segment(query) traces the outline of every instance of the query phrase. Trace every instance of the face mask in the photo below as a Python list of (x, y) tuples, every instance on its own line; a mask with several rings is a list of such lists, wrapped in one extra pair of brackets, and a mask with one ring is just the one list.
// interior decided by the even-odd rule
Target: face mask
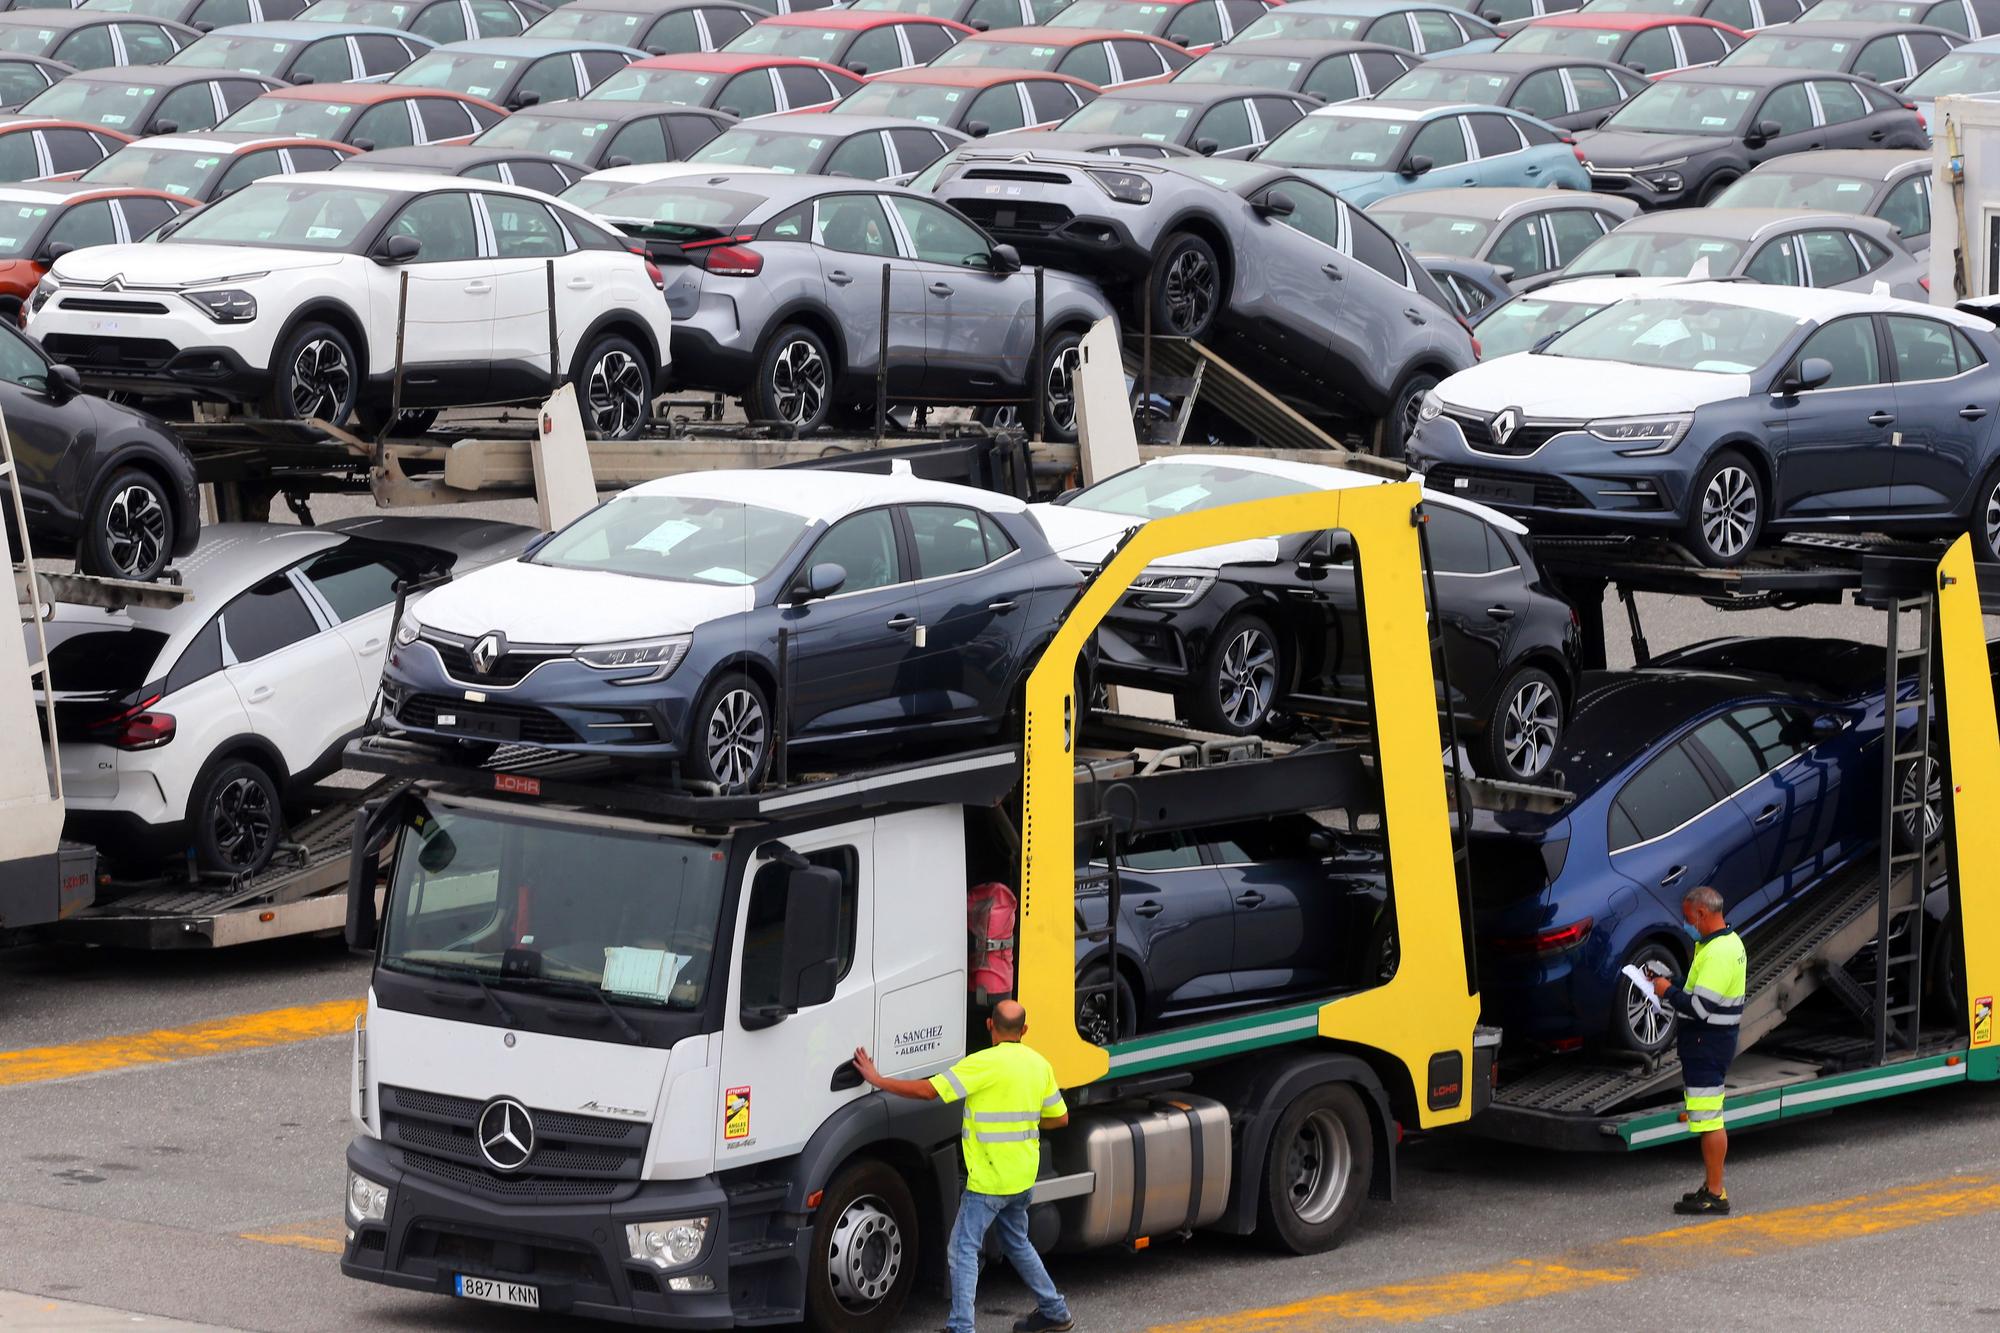
[(1698, 927), (1691, 923), (1683, 921), (1682, 928), (1689, 938), (1698, 942), (1702, 937), (1702, 933)]

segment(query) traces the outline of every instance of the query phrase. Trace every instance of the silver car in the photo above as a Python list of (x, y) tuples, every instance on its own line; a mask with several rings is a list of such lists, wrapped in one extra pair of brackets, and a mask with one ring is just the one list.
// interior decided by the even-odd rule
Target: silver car
[(667, 277), (666, 299), (673, 318), (671, 374), (677, 384), (740, 395), (752, 420), (779, 422), (801, 431), (873, 420), (885, 303), (888, 311), (886, 387), (892, 401), (992, 405), (1024, 399), (1032, 382), (1044, 396), (1045, 434), (1074, 440), (1076, 413), (1072, 384), (1082, 335), (1112, 308), (1090, 279), (1048, 271), (1042, 289), (1044, 351), (1040, 373), (1034, 372), (1036, 282), (1010, 246), (1000, 245), (954, 210), (917, 192), (848, 178), (760, 173), (691, 176), (620, 191), (598, 204), (599, 215), (643, 244)]
[(1819, 149), (1769, 159), (1729, 186), (1715, 201), (1716, 208), (1775, 207), (1822, 209), (1835, 212), (1861, 214), (1882, 219), (1898, 230), (1904, 247), (1922, 264), (1927, 263), (1930, 246), (1932, 153), (1930, 149), (1877, 149), (1837, 150)]
[(1567, 276), (1606, 275), (1684, 278), (1704, 264), (1700, 277), (1718, 278), (1740, 277), (1767, 284), (1832, 288), (1865, 293), (1885, 282), (1894, 298), (1926, 302), (1925, 269), (1903, 247), (1896, 229), (1880, 219), (1843, 213), (1773, 208), (1710, 208), (1648, 213), (1622, 224), (1578, 255), (1563, 271)]
[[(1500, 293), (1567, 264), (1609, 231), (1638, 214), (1638, 205), (1631, 200), (1592, 192), (1512, 187), (1475, 187), (1414, 191), (1391, 195), (1367, 206), (1366, 214), (1407, 247), (1438, 277), (1440, 269), (1430, 261), (1437, 256), (1465, 261), (1465, 269), (1453, 277), (1471, 277), (1474, 264), (1487, 267), (1481, 287)], [(1468, 309), (1453, 281), (1440, 277), (1462, 312)]]

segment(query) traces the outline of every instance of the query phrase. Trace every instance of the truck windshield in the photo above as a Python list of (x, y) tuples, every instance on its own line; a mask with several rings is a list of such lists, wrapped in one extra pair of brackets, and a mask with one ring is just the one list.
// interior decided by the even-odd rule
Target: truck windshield
[(610, 1003), (681, 1010), (699, 1009), (706, 991), (724, 888), (726, 857), (716, 844), (613, 828), (548, 823), (507, 813), (431, 802), (418, 808), (402, 832), (387, 909), (381, 967), (406, 974), (468, 978), (495, 990), (534, 990), (553, 983), (592, 987)]

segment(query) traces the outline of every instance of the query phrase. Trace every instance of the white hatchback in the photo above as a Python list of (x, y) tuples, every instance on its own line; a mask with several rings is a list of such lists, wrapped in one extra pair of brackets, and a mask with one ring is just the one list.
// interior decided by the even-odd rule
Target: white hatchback
[(669, 320), (660, 270), (589, 214), (532, 191), (478, 179), (354, 171), (271, 176), (178, 219), (144, 243), (93, 247), (61, 255), (31, 298), (29, 330), (56, 361), (73, 365), (91, 387), (246, 404), (270, 417), (359, 422), (371, 432), (388, 423), (401, 359), (401, 405), (413, 412), (534, 397), (549, 383), (552, 341), (559, 371), (576, 384), (587, 427), (599, 437), (628, 438), (640, 431), (669, 356)]

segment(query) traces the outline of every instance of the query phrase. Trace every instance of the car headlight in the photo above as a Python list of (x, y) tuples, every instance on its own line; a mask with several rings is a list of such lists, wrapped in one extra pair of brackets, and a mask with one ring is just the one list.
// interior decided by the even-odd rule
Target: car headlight
[(388, 1187), (377, 1183), (350, 1171), (347, 1192), (347, 1215), (355, 1224), (384, 1221), (390, 1191)]
[(407, 646), (415, 642), (422, 632), (423, 627), (416, 617), (406, 608), (396, 628), (394, 640), (398, 646)]
[(1643, 178), (1656, 189), (1670, 192), (1682, 189), (1685, 181), (1679, 172), (1671, 169), (1686, 164), (1686, 156), (1653, 164), (1635, 169), (1635, 174)]
[(1213, 585), (1213, 574), (1182, 571), (1143, 572), (1132, 584), (1130, 595), (1135, 602), (1150, 609), (1177, 609), (1192, 605)]
[(1143, 205), (1149, 203), (1153, 194), (1152, 184), (1143, 174), (1127, 171), (1093, 169), (1086, 172), (1110, 197), (1119, 202)]
[(1443, 412), (1443, 403), (1437, 392), (1431, 390), (1425, 392), (1420, 401), (1418, 417), (1420, 422), (1427, 422), (1435, 419)]
[(661, 638), (603, 645), (577, 650), (573, 656), (585, 665), (599, 670), (612, 671), (650, 669), (645, 675), (617, 679), (610, 683), (624, 685), (654, 682), (666, 678), (685, 656), (690, 646), (690, 635), (678, 635)]
[(248, 292), (240, 289), (227, 288), (210, 290), (185, 292), (185, 296), (217, 323), (242, 323), (254, 320), (258, 314), (256, 299)]
[(53, 296), (62, 285), (51, 273), (41, 279), (30, 297), (30, 313), (38, 312)]
[(1691, 422), (1692, 413), (1595, 419), (1585, 427), (1593, 437), (1613, 444), (1634, 446), (1616, 450), (1621, 456), (1639, 456), (1665, 453), (1671, 450), (1685, 434)]
[(699, 1217), (628, 1224), (625, 1228), (629, 1255), (634, 1260), (649, 1263), (664, 1271), (686, 1267), (698, 1261), (704, 1252), (710, 1224), (710, 1218)]

